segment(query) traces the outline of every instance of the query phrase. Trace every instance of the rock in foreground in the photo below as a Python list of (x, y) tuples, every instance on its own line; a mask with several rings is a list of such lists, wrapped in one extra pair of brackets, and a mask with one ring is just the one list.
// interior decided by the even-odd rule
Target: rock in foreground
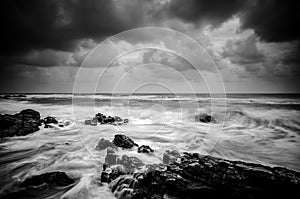
[[(123, 170), (115, 170), (113, 180), (110, 184), (110, 188), (117, 198), (135, 198), (133, 199), (144, 198), (150, 199), (177, 198), (195, 199), (202, 198), (224, 198), (228, 199), (261, 198), (284, 198), (282, 197), (292, 198), (300, 189), (300, 174), (294, 171), (285, 168), (275, 167), (274, 168), (251, 163), (247, 163), (239, 161), (231, 161), (219, 158), (208, 156), (201, 156), (198, 154), (185, 153), (179, 161), (175, 161), (167, 165), (154, 165), (148, 166), (148, 170), (132, 173), (127, 173)], [(108, 175), (106, 178), (110, 178)]]
[(41, 125), (40, 114), (40, 113), (34, 110), (30, 109), (25, 109), (27, 110), (22, 110), (21, 112), (14, 115), (8, 115), (10, 114), (1, 115), (0, 113), (0, 137), (4, 137), (23, 136), (32, 133), (39, 130), (39, 126)]

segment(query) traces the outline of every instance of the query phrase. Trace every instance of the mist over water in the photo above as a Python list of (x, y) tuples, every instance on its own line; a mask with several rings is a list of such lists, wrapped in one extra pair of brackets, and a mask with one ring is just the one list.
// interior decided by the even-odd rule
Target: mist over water
[[(40, 112), (42, 117), (54, 116), (63, 121), (67, 120), (71, 121), (71, 125), (66, 127), (49, 129), (43, 127), (35, 133), (19, 137), (5, 138), (0, 144), (0, 197), (11, 191), (15, 191), (15, 184), (30, 176), (53, 171), (64, 171), (71, 177), (78, 179), (75, 185), (58, 190), (51, 190), (39, 193), (25, 193), (23, 197), (34, 198), (114, 198), (106, 186), (99, 186), (98, 182), (107, 151), (98, 151), (94, 149), (101, 138), (112, 140), (115, 134), (123, 132), (140, 145), (145, 144), (151, 146), (155, 151), (154, 155), (140, 154), (133, 150), (119, 150), (118, 153), (136, 156), (145, 163), (160, 163), (165, 150), (175, 149), (182, 152), (187, 151), (200, 153), (235, 160), (240, 160), (275, 166), (281, 166), (300, 171), (300, 95), (280, 95), (236, 94), (228, 95), (225, 102), (223, 98), (215, 99), (216, 110), (211, 111), (211, 100), (209, 95), (181, 95), (177, 96), (164, 94), (138, 95), (129, 96), (123, 95), (81, 95), (73, 96), (69, 94), (33, 94), (24, 98), (8, 99), (0, 99), (1, 114), (13, 114), (28, 108), (34, 109)], [(116, 115), (130, 120), (128, 124), (121, 126), (102, 125), (94, 126), (84, 126), (84, 120), (92, 118), (97, 112), (112, 116)], [(202, 112), (211, 113), (217, 122), (210, 124), (195, 122), (195, 115)], [(214, 135), (210, 134), (209, 128), (213, 128), (221, 127), (222, 131)], [(225, 122), (222, 118), (225, 112), (219, 112), (226, 101)], [(212, 139), (217, 139), (216, 144)]]

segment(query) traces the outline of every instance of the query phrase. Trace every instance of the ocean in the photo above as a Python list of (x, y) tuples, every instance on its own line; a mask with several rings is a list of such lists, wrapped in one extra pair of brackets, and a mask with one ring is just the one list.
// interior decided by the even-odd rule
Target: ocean
[[(107, 186), (97, 184), (107, 152), (94, 149), (101, 138), (112, 140), (115, 134), (124, 133), (138, 143), (151, 146), (155, 152), (151, 155), (138, 153), (132, 150), (121, 150), (117, 153), (138, 157), (146, 164), (161, 163), (163, 154), (167, 150), (189, 151), (234, 160), (239, 160), (273, 166), (283, 166), (300, 172), (300, 94), (228, 94), (226, 96), (203, 94), (136, 94), (132, 95), (122, 94), (26, 94), (26, 97), (14, 97), (6, 99), (0, 99), (0, 114), (14, 114), (24, 109), (33, 109), (39, 111), (43, 117), (53, 116), (62, 121), (69, 121), (70, 125), (65, 127), (47, 128), (41, 126), (39, 131), (25, 136), (6, 138), (0, 142), (0, 198), (13, 193), (22, 198), (114, 198)], [(19, 190), (15, 183), (28, 177), (52, 171), (65, 171), (69, 176), (79, 179), (75, 186), (31, 192), (24, 190)], [(85, 119), (90, 119), (98, 112), (108, 115), (130, 119), (128, 124), (118, 126), (108, 125), (89, 126), (84, 124)], [(201, 113), (207, 113), (215, 118), (215, 123), (203, 123), (195, 120), (195, 116)]]

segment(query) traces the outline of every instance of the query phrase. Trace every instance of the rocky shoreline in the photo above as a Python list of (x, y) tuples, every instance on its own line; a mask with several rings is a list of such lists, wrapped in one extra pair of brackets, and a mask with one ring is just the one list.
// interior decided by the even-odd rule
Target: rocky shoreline
[[(178, 198), (194, 199), (199, 198), (268, 198), (291, 197), (297, 194), (300, 189), (300, 173), (286, 168), (278, 167), (271, 167), (258, 164), (236, 161), (227, 160), (210, 156), (203, 156), (197, 153), (186, 153), (181, 154), (176, 151), (166, 151), (163, 156), (163, 163), (146, 165), (142, 161), (135, 157), (130, 157), (126, 155), (119, 157), (116, 155), (116, 151), (121, 149), (123, 145), (117, 145), (113, 146), (107, 144), (110, 141), (106, 140), (106, 146), (101, 147), (102, 150), (107, 149), (107, 154), (100, 179), (104, 183), (108, 183), (111, 190), (117, 198), (145, 198), (149, 199)], [(126, 136), (122, 135), (125, 143), (130, 139)], [(112, 143), (115, 143), (115, 139), (121, 136), (116, 134)], [(132, 144), (130, 148), (137, 147)]]
[[(162, 158), (162, 162), (158, 164), (146, 164), (141, 160), (134, 156), (132, 152), (143, 153), (145, 153), (140, 155), (150, 156), (156, 153), (149, 145), (140, 145), (124, 134), (115, 134), (113, 140), (108, 140), (100, 138), (95, 150), (102, 151), (106, 151), (105, 162), (101, 173), (99, 173), (100, 185), (107, 184), (111, 191), (117, 198), (122, 199), (132, 198), (135, 199), (154, 199), (177, 198), (182, 199), (211, 198), (233, 198), (237, 199), (252, 198), (272, 198), (293, 197), (300, 191), (300, 173), (283, 167), (272, 167), (246, 162), (228, 160), (211, 156), (185, 152), (181, 153), (175, 150), (166, 150)], [(38, 131), (40, 126), (44, 124), (46, 128), (56, 125), (65, 125), (60, 123), (53, 117), (48, 117), (41, 119), (40, 113), (31, 109), (26, 109), (14, 115), (0, 115), (0, 137), (15, 136), (23, 136)], [(46, 190), (50, 187), (70, 187), (75, 185), (78, 179), (73, 179), (64, 172), (59, 171), (55, 171), (30, 177), (19, 183), (19, 187), (23, 189), (36, 190)], [(115, 122), (128, 123), (116, 117), (105, 117), (102, 113), (95, 116), (96, 123), (116, 125)], [(212, 122), (215, 120), (207, 114), (196, 119), (202, 122)], [(122, 156), (117, 155), (122, 151)], [(131, 151), (126, 155), (126, 151)]]

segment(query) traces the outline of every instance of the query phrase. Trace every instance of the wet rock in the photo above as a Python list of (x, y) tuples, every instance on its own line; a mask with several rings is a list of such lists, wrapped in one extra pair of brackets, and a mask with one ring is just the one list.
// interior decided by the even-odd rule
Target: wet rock
[(46, 124), (57, 124), (58, 122), (55, 117), (47, 116), (47, 117), (43, 119), (45, 125)]
[(141, 167), (145, 165), (141, 160), (135, 157), (130, 157), (126, 155), (123, 155), (121, 159), (117, 159), (117, 162), (116, 163), (120, 165), (123, 165), (126, 171), (127, 172), (129, 173), (139, 169), (141, 169)]
[(202, 113), (200, 114), (195, 116), (195, 120), (198, 121), (205, 123), (215, 122), (215, 119), (211, 116), (206, 113)]
[(74, 183), (75, 181), (75, 180), (69, 177), (66, 173), (62, 172), (49, 172), (51, 173), (46, 173), (39, 175), (33, 176), (29, 178), (28, 178), (19, 185), (22, 187), (37, 186), (44, 185), (45, 183), (50, 186), (52, 185), (63, 186), (67, 186)]
[(103, 168), (101, 175), (101, 182), (108, 183), (112, 182), (114, 180), (120, 176), (125, 175), (127, 172), (124, 167), (123, 165), (116, 165), (111, 167), (107, 167), (104, 163)]
[(55, 117), (47, 116), (47, 117), (43, 119), (45, 125), (50, 124), (58, 124), (58, 122)]
[(110, 141), (103, 138), (101, 138), (98, 142), (97, 147), (96, 145), (96, 150), (103, 150), (109, 147), (114, 148), (116, 148), (116, 146)]
[(116, 155), (114, 150), (113, 150), (109, 148), (107, 150), (107, 155), (105, 159), (105, 163), (103, 166), (103, 170), (101, 174), (101, 181), (109, 183), (117, 178), (122, 175), (129, 174), (130, 174), (142, 168), (145, 164), (139, 159), (135, 157), (130, 157), (124, 154), (121, 158)]
[(236, 199), (251, 198), (271, 198), (294, 197), (300, 188), (300, 173), (284, 168), (274, 167), (274, 168), (252, 163), (247, 163), (239, 161), (231, 161), (219, 158), (208, 156), (202, 156), (194, 153), (184, 153), (179, 162), (176, 161), (167, 165), (153, 165), (150, 170), (135, 172), (133, 174), (127, 173), (119, 175), (110, 185), (112, 192), (119, 198), (161, 198), (184, 198), (195, 199), (200, 197), (207, 198), (232, 198)]
[(8, 115), (10, 114), (1, 115), (0, 113), (0, 137), (23, 136), (32, 133), (39, 130), (39, 126), (41, 125), (40, 114), (40, 113), (34, 110), (30, 109), (25, 109), (27, 110), (22, 110), (21, 112), (14, 115)]
[(113, 144), (119, 147), (128, 149), (133, 147), (136, 146), (138, 147), (138, 143), (137, 145), (135, 142), (125, 135), (121, 134), (116, 134), (114, 137)]
[(181, 156), (179, 152), (175, 150), (169, 151), (171, 150), (166, 150), (164, 154), (163, 155), (163, 162), (164, 164), (168, 164), (172, 163), (181, 158)]
[(126, 123), (128, 123), (128, 118), (126, 121), (126, 119), (124, 120), (118, 116), (110, 117), (112, 116), (107, 116), (101, 113), (97, 113), (95, 116), (96, 120), (101, 124), (105, 124), (120, 125)]
[(151, 147), (147, 145), (143, 145), (138, 148), (138, 153), (150, 153), (154, 152), (154, 150), (150, 148)]
[(36, 121), (40, 120), (40, 113), (32, 109), (27, 109), (23, 110), (19, 113), (14, 116), (18, 116), (16, 117), (20, 116), (26, 120), (36, 120)]

